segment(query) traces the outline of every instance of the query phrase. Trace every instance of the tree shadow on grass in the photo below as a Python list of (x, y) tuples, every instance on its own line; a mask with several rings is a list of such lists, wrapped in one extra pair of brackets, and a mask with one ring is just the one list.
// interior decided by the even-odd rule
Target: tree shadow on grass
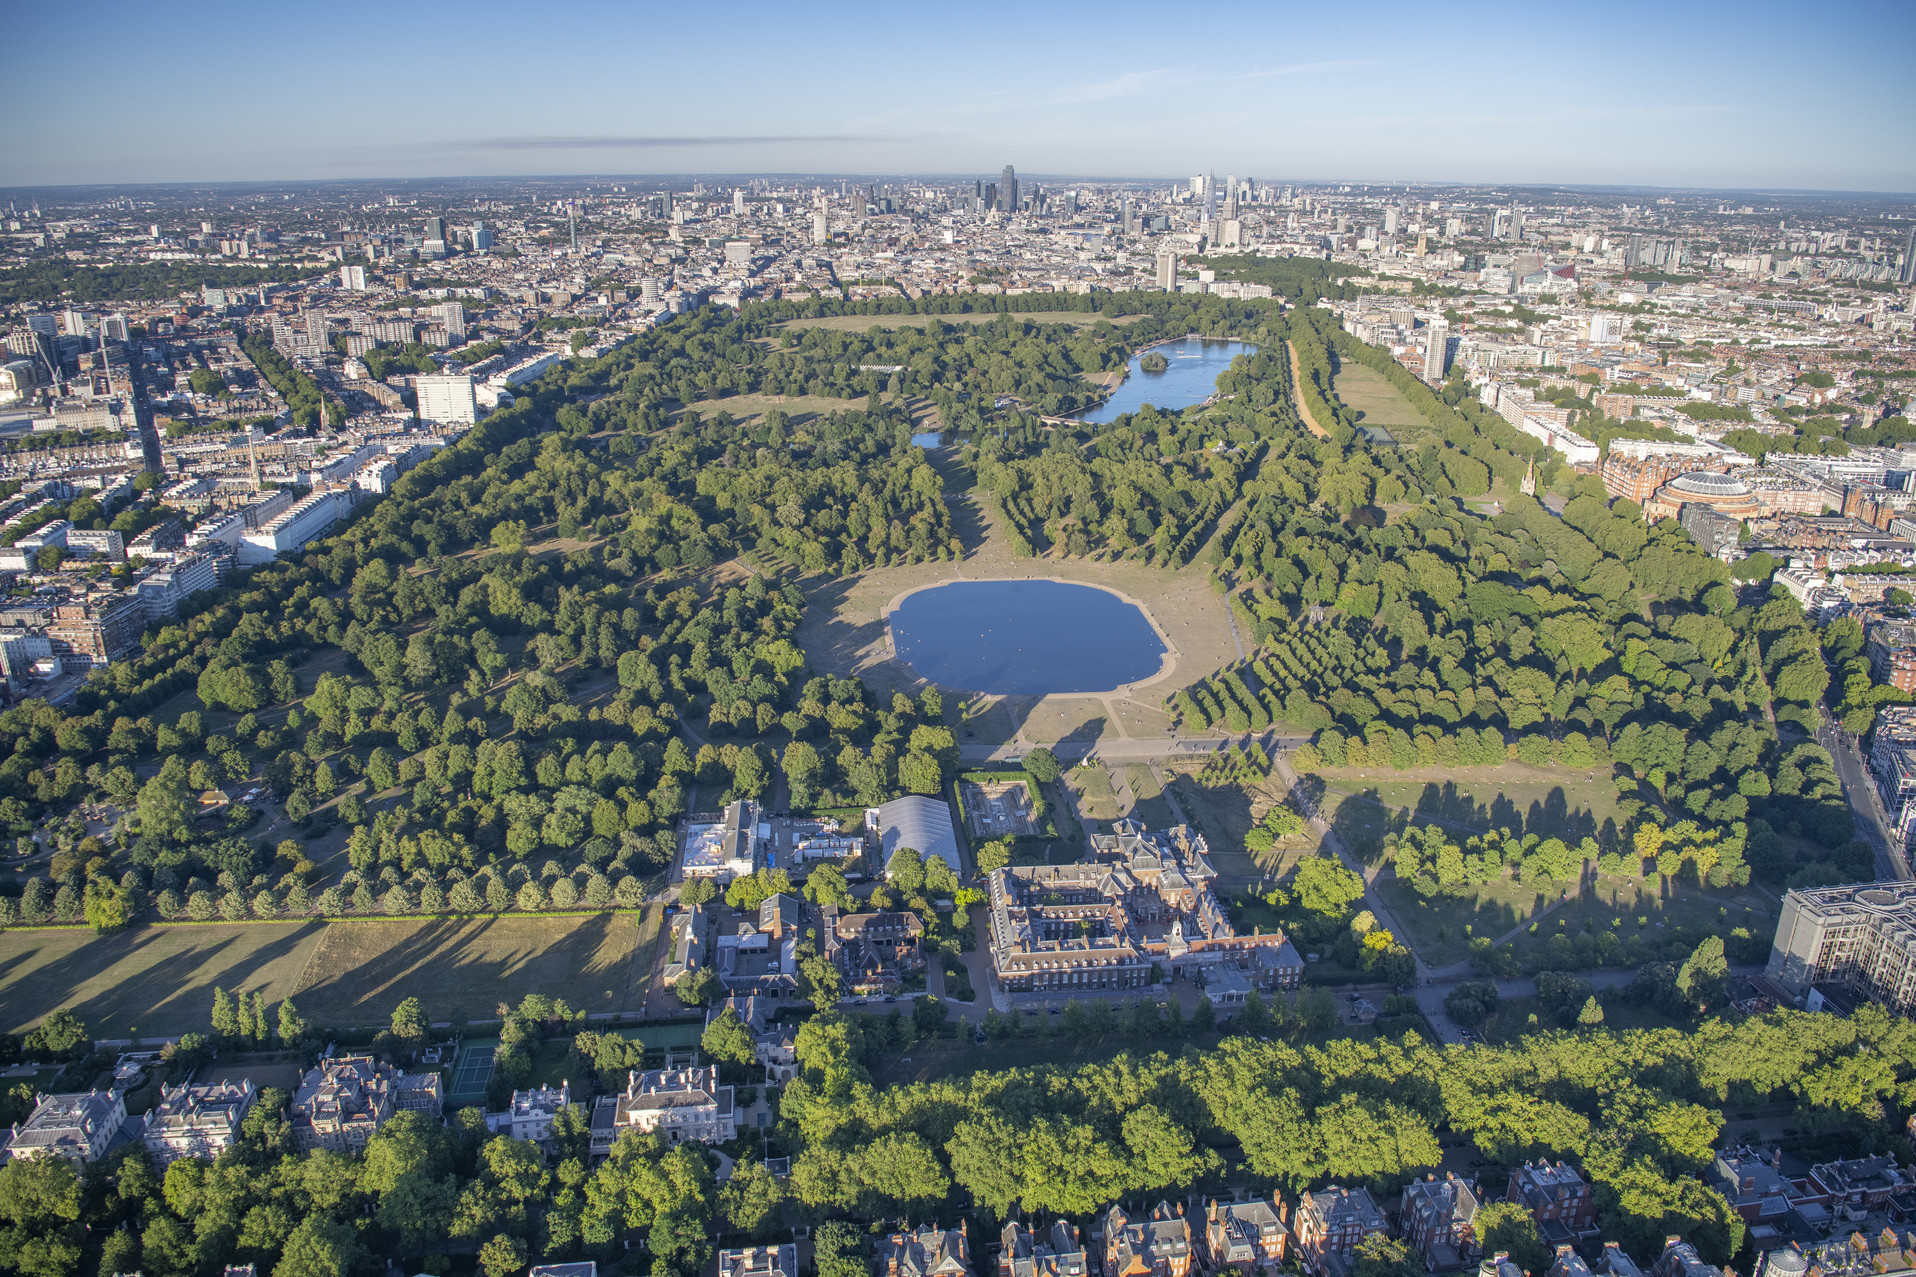
[(856, 583), (856, 577), (820, 577), (808, 578), (802, 586), (806, 599), (805, 615), (795, 636), (818, 670), (838, 674), (855, 674), (870, 663), (861, 661), (859, 654), (875, 643), (883, 644), (887, 628), (884, 619), (846, 620), (842, 615), (842, 607)]
[[(208, 1027), (213, 985), (234, 989), (265, 988), (260, 973), (311, 940), (316, 922), (302, 926), (270, 925), (275, 933), (270, 941), (240, 952), (249, 938), (245, 932), (219, 932), (212, 938), (171, 953), (155, 952), (164, 941), (195, 933), (198, 928), (143, 928), (95, 938), (0, 989), (0, 1019), (19, 1027), (64, 1005), (96, 1032), (138, 1026), (144, 1034), (170, 1034)], [(84, 988), (118, 968), (125, 968), (108, 987), (87, 995)]]
[[(1513, 801), (1500, 792), (1488, 805), (1477, 800), (1468, 791), (1460, 791), (1454, 782), (1427, 782), (1410, 812), (1415, 821), (1441, 825), (1461, 835), (1486, 832), (1505, 827), (1518, 837), (1535, 834), (1541, 838), (1557, 837), (1572, 845), (1602, 832), (1593, 812), (1587, 808), (1571, 809), (1564, 789), (1554, 786), (1542, 800), (1532, 802), (1526, 811), (1519, 813)], [(1613, 822), (1605, 821), (1605, 827), (1613, 827)]]
[(1366, 864), (1375, 864), (1383, 856), (1383, 838), (1393, 834), (1400, 835), (1410, 822), (1409, 814), (1384, 802), (1377, 787), (1367, 786), (1339, 802), (1328, 823), (1344, 849)]
[(381, 1024), (404, 997), (419, 996), (431, 1020), (489, 1019), (500, 1002), (515, 1003), (526, 994), (536, 992), (566, 999), (577, 1009), (600, 997), (604, 981), (610, 978), (615, 998), (628, 982), (628, 953), (615, 952), (602, 962), (596, 959), (616, 925), (629, 925), (628, 915), (607, 913), (579, 917), (565, 934), (554, 939), (537, 919), (506, 916), (473, 921), (424, 919), (412, 930), (345, 970), (321, 973), (321, 978), (301, 991), (303, 1014), (332, 1024)]

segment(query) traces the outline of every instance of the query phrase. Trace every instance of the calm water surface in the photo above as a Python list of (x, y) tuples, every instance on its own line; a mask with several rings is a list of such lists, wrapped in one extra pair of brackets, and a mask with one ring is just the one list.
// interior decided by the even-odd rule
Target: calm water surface
[(888, 618), (897, 657), (920, 676), (943, 686), (999, 694), (1102, 692), (1151, 677), (1160, 670), (1166, 647), (1141, 610), (1110, 592), (1085, 585), (1040, 580), (957, 582), (913, 593)]
[(1081, 420), (1091, 423), (1104, 423), (1149, 404), (1161, 410), (1174, 412), (1208, 398), (1216, 389), (1216, 380), (1237, 355), (1255, 353), (1256, 345), (1237, 341), (1188, 338), (1154, 347), (1150, 353), (1163, 354), (1169, 366), (1161, 373), (1147, 373), (1140, 368), (1141, 354), (1130, 359), (1128, 378), (1104, 404), (1082, 415)]

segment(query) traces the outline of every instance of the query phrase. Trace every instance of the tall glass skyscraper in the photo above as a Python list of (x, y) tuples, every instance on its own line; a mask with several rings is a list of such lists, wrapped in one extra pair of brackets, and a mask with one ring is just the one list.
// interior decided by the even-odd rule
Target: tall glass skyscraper
[(997, 206), (1000, 211), (1009, 213), (1017, 211), (1019, 207), (1019, 188), (1014, 166), (1008, 164), (1003, 168), (998, 186), (998, 201)]

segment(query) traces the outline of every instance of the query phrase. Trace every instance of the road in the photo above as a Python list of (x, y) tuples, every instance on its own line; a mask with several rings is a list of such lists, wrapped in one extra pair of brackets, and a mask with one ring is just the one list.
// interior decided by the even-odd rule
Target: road
[(1815, 738), (1831, 755), (1857, 819), (1857, 835), (1870, 843), (1875, 850), (1878, 880), (1911, 879), (1912, 872), (1907, 859), (1898, 849), (1901, 841), (1896, 838), (1893, 825), (1882, 806), (1880, 797), (1855, 738), (1832, 722), (1824, 711)]

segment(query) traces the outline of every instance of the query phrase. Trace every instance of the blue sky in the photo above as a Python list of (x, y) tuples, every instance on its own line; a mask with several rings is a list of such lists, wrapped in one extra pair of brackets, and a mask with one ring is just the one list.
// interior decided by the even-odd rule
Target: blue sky
[(493, 2), (291, 5), (95, 0), (83, 6), (22, 5), (8, 17), (9, 44), (40, 55), (12, 60), (0, 185), (559, 173), (987, 174), (1009, 162), (1032, 174), (1160, 177), (1210, 170), (1280, 180), (1547, 182), (1916, 191), (1916, 91), (1907, 56), (1916, 43), (1916, 3), (1507, 5), (1498, 3), (896, 4), (505, 4)]

